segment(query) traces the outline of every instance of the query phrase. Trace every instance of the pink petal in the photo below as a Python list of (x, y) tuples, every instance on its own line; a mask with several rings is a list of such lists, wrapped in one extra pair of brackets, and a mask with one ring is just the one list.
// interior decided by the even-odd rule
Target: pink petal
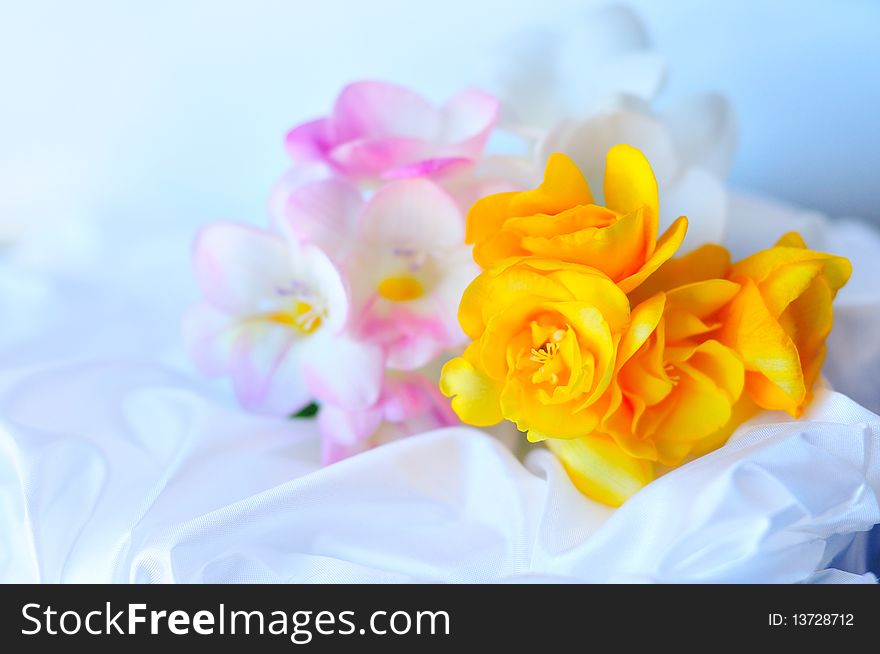
[(322, 464), (328, 465), (348, 457), (369, 447), (366, 442), (382, 425), (382, 412), (378, 407), (360, 411), (348, 411), (331, 404), (326, 404), (321, 407), (318, 417), (318, 425), (322, 435)]
[(448, 400), (440, 393), (436, 383), (419, 374), (414, 374), (403, 380), (396, 380), (386, 385), (386, 393), (382, 403), (385, 420), (396, 423), (417, 422), (421, 430), (425, 430), (460, 424)]
[(390, 170), (407, 166), (431, 155), (437, 148), (428, 141), (409, 138), (394, 137), (388, 137), (353, 140), (341, 143), (328, 154), (328, 159), (333, 166), (343, 174), (355, 177), (380, 177)]
[(403, 179), (419, 177), (438, 177), (453, 174), (471, 166), (473, 162), (470, 158), (458, 157), (447, 157), (441, 158), (427, 159), (395, 168), (387, 171), (382, 175), (384, 179)]
[(382, 345), (386, 352), (386, 366), (398, 370), (414, 370), (428, 363), (440, 354), (443, 350), (459, 341), (459, 329), (451, 333), (447, 322), (432, 316), (422, 316), (402, 308), (395, 308), (390, 315), (384, 316), (366, 314), (360, 326), (359, 333), (370, 342)]
[(289, 154), (294, 160), (299, 162), (320, 161), (325, 159), (328, 151), (332, 146), (332, 129), (330, 121), (326, 118), (321, 118), (300, 125), (289, 131), (286, 137), (286, 146)]
[(423, 98), (405, 87), (384, 82), (363, 81), (351, 84), (344, 89), (338, 98), (332, 114), (333, 136), (336, 143), (355, 140), (394, 137), (423, 140), (436, 139), (440, 128), (440, 113)]

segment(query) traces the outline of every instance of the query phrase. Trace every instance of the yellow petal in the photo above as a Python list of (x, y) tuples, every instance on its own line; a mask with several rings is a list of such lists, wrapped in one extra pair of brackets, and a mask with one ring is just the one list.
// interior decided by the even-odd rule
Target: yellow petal
[(847, 282), (851, 274), (851, 263), (845, 258), (805, 249), (801, 247), (777, 246), (756, 253), (734, 264), (731, 268), (729, 275), (732, 280), (743, 276), (751, 278), (760, 285), (770, 275), (786, 265), (810, 262), (815, 262), (822, 265), (822, 273), (828, 280), (830, 286), (835, 293)]
[(789, 305), (804, 293), (822, 271), (824, 264), (820, 261), (803, 261), (784, 265), (769, 273), (759, 285), (759, 289), (770, 314), (778, 318)]
[(489, 292), (491, 277), (486, 273), (482, 273), (475, 278), (464, 291), (459, 305), (458, 316), (459, 323), (467, 336), (473, 340), (479, 339), (485, 328), (485, 323), (483, 319), (483, 307)]
[(538, 188), (518, 193), (511, 197), (508, 216), (527, 216), (537, 214), (548, 214), (553, 215), (575, 206), (594, 204), (593, 197), (586, 179), (576, 165), (566, 154), (554, 153), (549, 156), (545, 169), (544, 180)]
[(530, 254), (521, 245), (521, 237), (513, 232), (502, 229), (474, 245), (473, 252), (474, 261), (482, 268), (487, 270), (503, 260), (513, 257), (517, 257)]
[(596, 396), (605, 390), (610, 382), (613, 372), (616, 342), (614, 335), (602, 313), (595, 306), (579, 302), (570, 302), (566, 303), (548, 303), (547, 307), (559, 313), (575, 331), (580, 349), (593, 355), (595, 371), (599, 376), (590, 392), (583, 398), (582, 402), (592, 402)]
[(730, 262), (730, 254), (724, 246), (713, 244), (707, 244), (683, 256), (667, 260), (637, 288), (630, 293), (631, 299), (635, 305), (660, 291), (667, 291), (680, 286), (710, 279), (726, 277)]
[(499, 401), (500, 389), (497, 383), (482, 372), (472, 363), (476, 358), (473, 352), (474, 347), (473, 343), (462, 357), (455, 358), (446, 363), (442, 369), (439, 385), (441, 392), (446, 396), (452, 398), (451, 405), (454, 411), (463, 422), (477, 426), (488, 426), (496, 424), (503, 420)]
[(759, 412), (760, 408), (755, 404), (747, 393), (743, 393), (731, 409), (731, 416), (727, 424), (693, 444), (691, 451), (691, 455), (698, 457), (715, 450), (724, 445), (739, 426)]
[(731, 403), (737, 402), (742, 394), (744, 386), (744, 366), (742, 360), (734, 351), (715, 340), (707, 340), (696, 347), (687, 362), (688, 366), (703, 373), (720, 389), (726, 393)]
[(785, 234), (777, 240), (776, 246), (793, 247), (806, 249), (807, 246), (802, 236), (797, 232), (792, 231)]
[(578, 205), (554, 215), (540, 214), (510, 218), (504, 224), (504, 229), (523, 236), (544, 237), (551, 237), (562, 234), (570, 234), (588, 228), (602, 228), (614, 224), (618, 219), (618, 215), (609, 209), (595, 205)]
[(653, 466), (649, 461), (636, 459), (627, 455), (610, 437), (596, 435), (570, 440), (547, 440), (547, 445), (559, 458), (574, 484), (581, 492), (597, 501), (610, 506), (619, 506), (655, 478)]
[(619, 345), (618, 360), (618, 367), (624, 364), (647, 340), (656, 329), (663, 315), (666, 302), (666, 294), (660, 293), (636, 306), (632, 311), (630, 324)]
[[(547, 272), (548, 277), (567, 289), (570, 294), (570, 298), (580, 304), (597, 307), (613, 332), (618, 332), (624, 330), (630, 319), (630, 306), (628, 298), (612, 280), (597, 270), (581, 266), (570, 266)], [(529, 267), (536, 267), (540, 265), (540, 261), (529, 261)]]
[(796, 346), (777, 321), (769, 312), (754, 282), (750, 279), (745, 279), (739, 294), (722, 313), (723, 326), (720, 335), (720, 340), (733, 349), (742, 357), (747, 371), (746, 388), (754, 401), (760, 406), (767, 409), (779, 409), (794, 413), (804, 400), (806, 390), (800, 360)]
[(644, 210), (646, 225), (646, 248), (648, 256), (653, 252), (657, 237), (659, 216), (659, 203), (657, 183), (651, 167), (644, 155), (637, 149), (625, 144), (618, 144), (607, 152), (604, 182), (604, 194), (607, 207), (623, 215), (629, 214), (640, 209)]
[(666, 231), (658, 242), (656, 248), (645, 263), (642, 268), (627, 278), (620, 281), (619, 285), (624, 292), (629, 293), (635, 289), (650, 276), (677, 251), (685, 237), (688, 223), (686, 217), (679, 217)]
[(672, 404), (674, 408), (666, 414), (665, 419), (654, 429), (654, 439), (656, 443), (660, 462), (667, 466), (677, 466), (690, 451), (691, 444), (719, 430), (728, 423), (732, 414), (732, 404), (726, 392), (717, 386), (711, 378), (699, 371), (683, 364), (679, 369), (680, 378), (675, 391), (666, 401)]
[(641, 437), (650, 435), (650, 429), (641, 429), (639, 423), (648, 409), (662, 402), (674, 390), (674, 383), (667, 374), (667, 362), (665, 358), (665, 324), (661, 321), (654, 332), (641, 349), (624, 365), (619, 369), (618, 381), (625, 395), (635, 407), (633, 428)]
[(610, 226), (602, 228), (590, 227), (571, 233), (559, 233), (548, 237), (542, 236), (522, 236), (521, 247), (530, 253), (540, 257), (582, 264), (598, 269), (616, 282), (640, 270), (647, 257), (644, 247), (645, 219), (643, 210), (639, 209), (622, 217)]
[(687, 284), (671, 290), (667, 294), (670, 306), (683, 309), (700, 318), (705, 318), (715, 313), (730, 302), (740, 292), (740, 284), (724, 279), (708, 279), (708, 280)]
[(466, 220), (466, 243), (479, 243), (500, 231), (505, 220), (510, 216), (508, 208), (512, 198), (518, 194), (515, 192), (506, 192), (486, 196), (474, 203), (468, 212)]
[(826, 340), (831, 331), (833, 322), (833, 291), (824, 277), (817, 277), (803, 294), (789, 305), (779, 320), (797, 347), (804, 375), (805, 385), (809, 393), (818, 376), (825, 356), (825, 346)]
[(584, 411), (575, 412), (572, 403), (562, 404), (545, 403), (528, 383), (518, 379), (509, 379), (500, 394), (500, 406), (504, 418), (515, 423), (519, 430), (526, 433), (529, 442), (538, 442), (550, 439), (564, 439), (577, 438), (593, 432), (599, 423), (598, 412)]

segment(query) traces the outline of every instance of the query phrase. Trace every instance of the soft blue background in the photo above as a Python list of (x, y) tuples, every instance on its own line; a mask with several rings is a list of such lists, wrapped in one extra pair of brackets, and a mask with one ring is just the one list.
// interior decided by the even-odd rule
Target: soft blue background
[[(286, 163), (281, 137), (292, 124), (326, 111), (340, 86), (356, 78), (382, 78), (407, 83), (438, 99), (481, 76), (492, 65), (498, 41), (534, 21), (562, 25), (594, 3), (558, 0), (306, 1), (239, 0), (124, 2), (2, 2), (0, 18), (0, 211), (100, 216), (104, 219), (204, 222), (219, 218), (263, 220), (267, 190)], [(859, 215), (880, 222), (880, 128), (876, 125), (880, 95), (880, 2), (716, 1), (629, 2), (643, 14), (656, 46), (672, 63), (666, 99), (696, 90), (717, 89), (730, 97), (740, 115), (740, 147), (733, 175), (733, 184), (834, 213)]]

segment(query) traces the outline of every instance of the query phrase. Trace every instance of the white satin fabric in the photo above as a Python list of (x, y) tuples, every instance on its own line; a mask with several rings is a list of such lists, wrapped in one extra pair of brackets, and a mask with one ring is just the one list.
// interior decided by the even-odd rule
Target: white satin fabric
[(229, 407), (227, 399), (180, 375), (147, 365), (94, 363), (36, 370), (3, 377), (0, 434), (0, 579), (8, 581), (83, 582), (363, 582), (430, 581), (465, 582), (545, 580), (645, 582), (727, 582), (872, 581), (859, 552), (843, 560), (856, 535), (880, 521), (880, 419), (842, 396), (823, 390), (804, 422), (793, 423), (771, 413), (740, 429), (728, 445), (658, 479), (615, 512), (578, 494), (557, 462), (544, 449), (528, 454), (525, 467), (495, 439), (469, 427), (441, 430), (394, 443), (320, 470), (314, 423), (258, 418)]

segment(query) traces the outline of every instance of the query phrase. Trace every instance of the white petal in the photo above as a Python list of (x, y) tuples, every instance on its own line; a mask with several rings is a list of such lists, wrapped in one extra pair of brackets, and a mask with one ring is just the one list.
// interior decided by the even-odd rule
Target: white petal
[(729, 197), (728, 219), (724, 245), (729, 248), (734, 260), (748, 256), (761, 249), (771, 247), (781, 235), (789, 231), (798, 231), (811, 247), (821, 248), (824, 241), (827, 228), (827, 218), (818, 213), (804, 210), (769, 199), (741, 193), (731, 193)]
[(594, 76), (591, 84), (572, 85), (568, 87), (572, 92), (575, 88), (581, 92), (571, 98), (570, 103), (575, 115), (585, 110), (604, 97), (617, 94), (624, 94), (650, 101), (658, 95), (665, 81), (667, 70), (666, 61), (659, 55), (649, 52), (639, 52), (622, 55), (596, 68)]
[(458, 309), (464, 291), (481, 271), (472, 258), (471, 247), (467, 246), (462, 246), (448, 252), (444, 259), (444, 274), (432, 294), (436, 299), (439, 313), (451, 330), (460, 331), (457, 318)]
[(552, 131), (541, 147), (541, 160), (545, 160), (553, 152), (563, 152), (569, 155), (585, 175), (595, 196), (600, 200), (607, 152), (614, 145), (625, 143), (637, 148), (643, 152), (650, 163), (661, 189), (661, 204), (663, 199), (663, 188), (674, 181), (679, 172), (679, 162), (670, 133), (659, 119), (651, 115), (648, 109), (633, 99), (620, 99), (611, 106), (576, 122), (562, 124)]
[(724, 97), (713, 93), (706, 93), (689, 97), (663, 112), (663, 117), (675, 140), (678, 151), (684, 166), (698, 165), (719, 176), (725, 178), (729, 172), (734, 156), (736, 144), (736, 119), (732, 106)]
[(203, 302), (191, 308), (184, 317), (182, 329), (185, 345), (197, 368), (203, 373), (210, 376), (220, 376), (228, 371), (232, 355), (232, 351), (238, 332), (238, 323), (228, 315), (218, 310), (211, 305)]
[(290, 247), (283, 238), (272, 233), (248, 226), (228, 223), (217, 223), (202, 229), (196, 239), (194, 255), (194, 263), (196, 278), (207, 300), (216, 307), (230, 314), (244, 315), (262, 312), (270, 308), (267, 304), (277, 301), (277, 289), (289, 280)]
[(674, 220), (683, 215), (688, 217), (688, 230), (683, 244), (677, 254), (679, 256), (707, 243), (722, 243), (727, 225), (727, 193), (724, 186), (713, 174), (698, 168), (691, 168), (673, 184), (666, 187), (660, 199), (660, 233), (670, 226)]
[(269, 205), (269, 215), (274, 225), (279, 226), (284, 220), (287, 204), (291, 194), (304, 184), (332, 177), (332, 172), (326, 164), (310, 162), (308, 163), (299, 163), (289, 168), (274, 185), (270, 192)]
[(307, 341), (286, 326), (265, 321), (252, 321), (243, 325), (234, 344), (231, 373), (235, 392), (244, 407), (252, 411), (274, 415), (287, 416), (302, 408), (312, 399), (311, 392), (306, 384), (301, 371), (300, 358)]
[(323, 327), (327, 329), (332, 333), (337, 333), (343, 329), (348, 317), (348, 294), (338, 268), (333, 264), (325, 253), (317, 247), (310, 245), (305, 245), (300, 248), (291, 264), (293, 277), (302, 282), (307, 289), (314, 295), (318, 303), (326, 312)]

